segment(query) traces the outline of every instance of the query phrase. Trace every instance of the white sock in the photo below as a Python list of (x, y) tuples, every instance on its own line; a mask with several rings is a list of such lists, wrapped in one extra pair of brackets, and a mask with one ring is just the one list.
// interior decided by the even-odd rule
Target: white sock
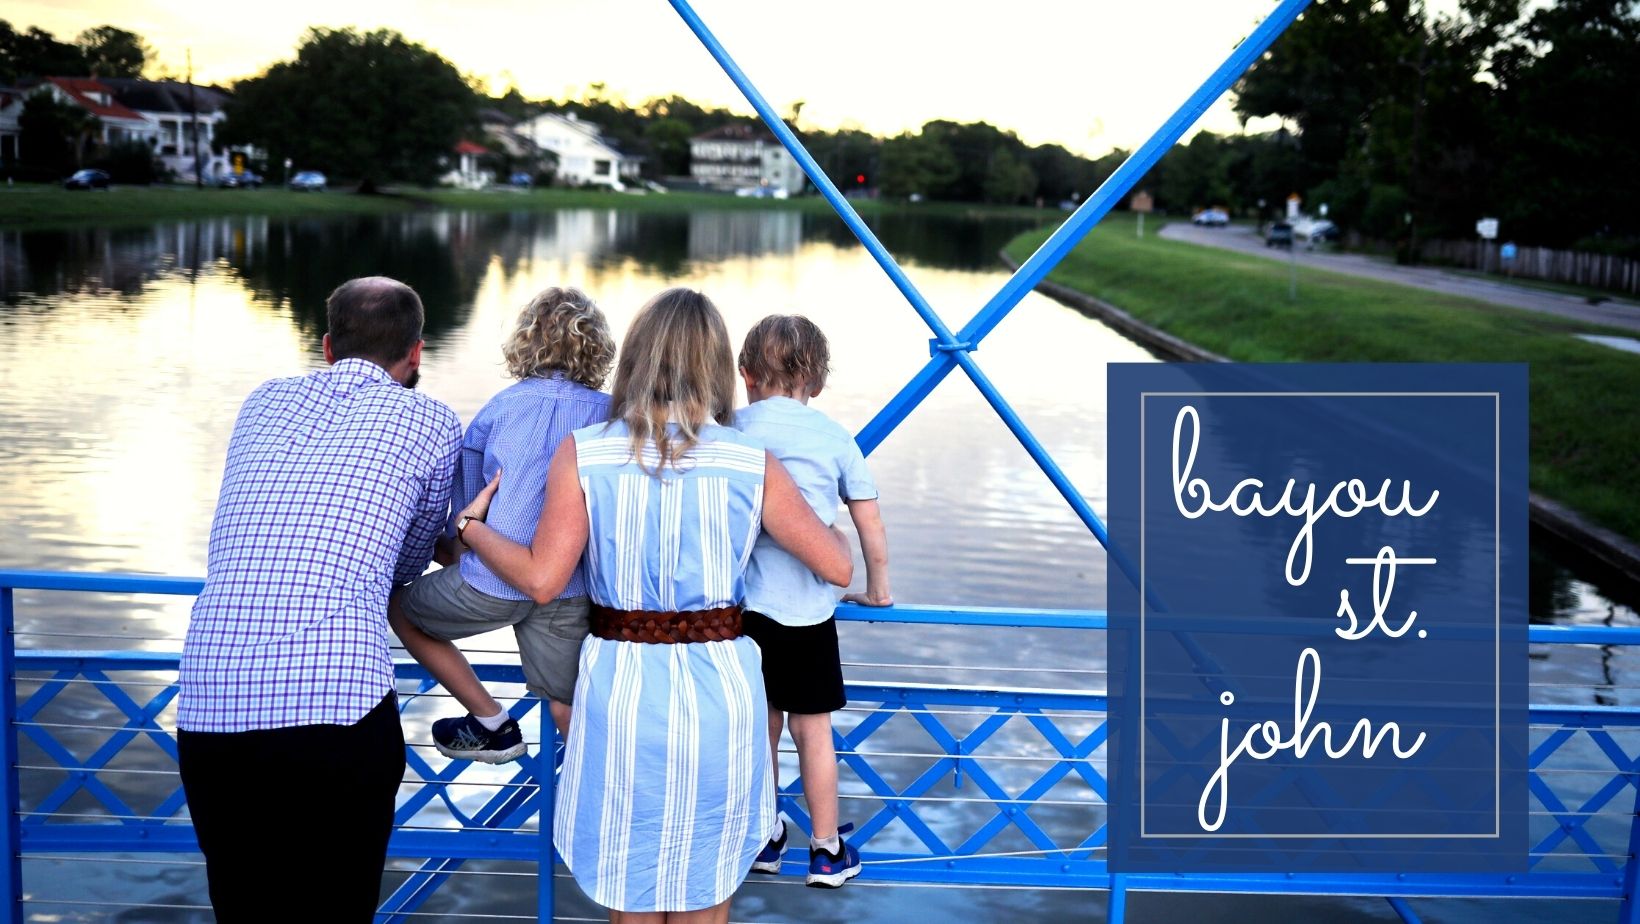
[(492, 716), (485, 717), (474, 715), (475, 719), (489, 731), (496, 731), (510, 719), (510, 715), (504, 710)]
[(811, 837), (811, 850), (823, 850), (827, 853), (834, 856), (840, 854), (841, 850), (840, 836), (834, 834), (833, 836), (826, 838), (819, 838)]
[(783, 840), (785, 835), (785, 826), (784, 821), (777, 818), (773, 827), (768, 836), (768, 841), (773, 842), (777, 842)]

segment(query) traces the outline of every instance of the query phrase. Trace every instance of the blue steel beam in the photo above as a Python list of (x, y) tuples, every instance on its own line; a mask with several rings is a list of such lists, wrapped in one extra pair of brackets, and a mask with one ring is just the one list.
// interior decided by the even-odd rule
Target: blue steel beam
[(957, 342), (948, 328), (869, 228), (780, 117), (744, 73), (686, 0), (668, 0), (682, 19), (740, 90), (770, 130), (794, 158), (822, 195), (901, 292), (939, 341), (953, 345)]
[(21, 826), (18, 810), (21, 806), (17, 763), (18, 752), (16, 683), (13, 678), (15, 663), (14, 606), (13, 589), (8, 586), (0, 586), (0, 667), (6, 670), (0, 682), (0, 714), (5, 726), (0, 728), (0, 772), (3, 776), (4, 818), (0, 823), (3, 827), (5, 857), (0, 857), (0, 901), (4, 902), (3, 920), (16, 923), (22, 921)]
[[(973, 348), (1059, 263), (1195, 123), (1203, 112), (1241, 76), (1308, 5), (1309, 0), (1283, 0), (1182, 105), (1016, 270), (992, 298), (961, 328), (955, 339)], [(864, 451), (868, 453), (888, 435), (951, 369), (956, 358), (947, 351), (937, 352), (919, 373), (857, 437)]]

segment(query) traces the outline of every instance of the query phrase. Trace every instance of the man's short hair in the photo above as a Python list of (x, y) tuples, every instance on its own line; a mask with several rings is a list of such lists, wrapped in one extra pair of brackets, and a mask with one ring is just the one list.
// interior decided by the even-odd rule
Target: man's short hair
[(423, 305), (416, 292), (403, 283), (384, 276), (354, 278), (337, 287), (327, 299), (327, 319), (331, 350), (336, 360), (358, 357), (368, 359), (384, 367), (391, 365), (404, 358), (421, 338), (425, 315)]

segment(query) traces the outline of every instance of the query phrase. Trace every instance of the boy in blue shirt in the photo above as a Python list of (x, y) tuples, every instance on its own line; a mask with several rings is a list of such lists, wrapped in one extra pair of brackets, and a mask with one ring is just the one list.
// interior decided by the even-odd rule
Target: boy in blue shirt
[[(776, 753), (783, 723), (790, 727), (812, 824), (808, 886), (838, 888), (861, 871), (857, 850), (840, 839), (853, 825), (838, 827), (837, 767), (830, 713), (846, 705), (834, 613), (836, 601), (832, 588), (764, 534), (756, 541), (746, 575), (743, 631), (762, 648), (772, 753)], [(858, 534), (867, 569), (867, 591), (843, 596), (846, 601), (875, 606), (891, 606), (886, 538), (877, 501), (878, 492), (856, 442), (845, 429), (806, 403), (821, 392), (829, 370), (829, 348), (823, 333), (807, 317), (775, 315), (758, 322), (748, 334), (738, 360), (750, 403), (736, 414), (736, 428), (757, 437), (787, 469), (816, 515), (828, 526), (835, 522), (840, 498), (846, 503)], [(778, 873), (787, 843), (785, 823), (781, 822), (752, 866), (755, 872)]]

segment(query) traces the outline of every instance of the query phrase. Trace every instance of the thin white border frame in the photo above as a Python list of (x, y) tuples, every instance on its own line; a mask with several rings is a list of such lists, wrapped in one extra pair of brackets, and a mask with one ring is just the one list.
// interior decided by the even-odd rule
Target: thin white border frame
[[(1501, 424), (1501, 392), (1181, 392), (1141, 391), (1139, 397), (1140, 446), (1139, 651), (1140, 714), (1136, 725), (1139, 741), (1140, 839), (1242, 839), (1257, 838), (1280, 839), (1354, 839), (1377, 840), (1392, 838), (1459, 840), (1466, 839), (1496, 840), (1501, 838)], [(1147, 828), (1145, 765), (1145, 668), (1146, 554), (1145, 531), (1145, 399), (1152, 396), (1170, 397), (1491, 397), (1494, 405), (1494, 671), (1495, 689), (1494, 712), (1495, 770), (1494, 787), (1494, 831), (1490, 834), (1359, 834), (1337, 833), (1262, 834), (1244, 833), (1148, 833)]]

